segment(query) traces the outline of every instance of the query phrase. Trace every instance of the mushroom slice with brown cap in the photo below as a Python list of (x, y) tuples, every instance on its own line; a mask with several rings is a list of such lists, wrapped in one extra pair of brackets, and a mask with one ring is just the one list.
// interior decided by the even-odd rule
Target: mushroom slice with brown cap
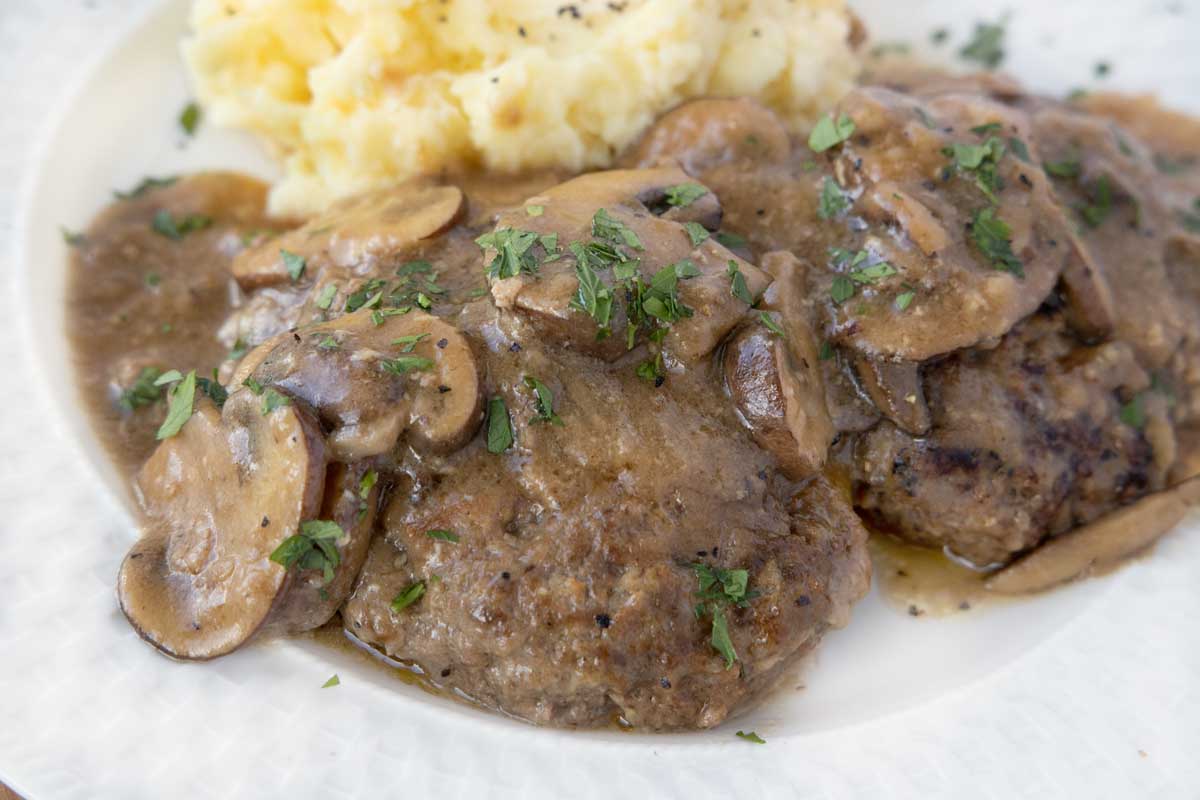
[(855, 370), (861, 386), (878, 410), (905, 432), (915, 436), (921, 436), (927, 433), (931, 426), (931, 416), (924, 394), (919, 364), (911, 361), (896, 362), (870, 358), (860, 355), (854, 359)]
[(326, 473), (325, 447), (316, 420), (298, 404), (280, 405), (264, 415), (261, 401), (247, 390), (232, 393), (221, 412), (205, 398), (198, 399), (195, 412), (179, 433), (163, 442), (139, 472), (137, 487), (147, 518), (147, 531), (125, 558), (118, 577), (118, 596), (122, 610), (140, 636), (168, 655), (187, 660), (207, 660), (234, 651), (267, 625), (274, 612), (285, 606), (294, 575), (270, 559), (277, 547), (320, 513)]
[[(770, 282), (767, 275), (710, 238), (700, 220), (720, 218), (707, 204), (716, 204), (716, 196), (677, 168), (599, 172), (579, 177), (550, 189), (517, 208), (499, 214), (496, 230), (485, 238), (485, 263), (492, 277), (491, 291), (497, 306), (517, 312), (544, 337), (612, 362), (650, 334), (655, 320), (639, 322), (631, 300), (637, 293), (630, 284), (652, 285), (656, 275), (678, 264), (677, 279), (668, 280), (673, 300), (688, 310), (670, 314), (669, 329), (663, 348), (665, 356), (678, 362), (692, 363), (712, 351), (748, 308), (746, 298), (756, 300)], [(609, 294), (611, 317), (604, 318), (580, 301), (580, 274), (590, 271), (596, 277), (595, 291)], [(671, 190), (684, 185), (703, 193), (673, 207), (665, 199)], [(746, 286), (740, 297), (734, 295), (734, 272)], [(532, 204), (544, 209), (539, 216), (529, 217), (524, 209)], [(631, 312), (637, 325), (631, 338), (626, 335)], [(586, 265), (580, 263), (579, 249), (585, 250)]]
[(679, 162), (688, 173), (697, 174), (720, 163), (739, 160), (772, 161), (785, 161), (791, 151), (787, 130), (774, 112), (748, 98), (712, 98), (692, 101), (678, 107), (661, 117), (622, 159), (623, 164), (639, 167), (651, 167), (674, 161)]
[(723, 362), (726, 384), (736, 407), (760, 446), (774, 454), (787, 474), (797, 479), (813, 474), (823, 467), (835, 433), (828, 409), (818, 353), (810, 328), (804, 303), (805, 269), (792, 253), (779, 251), (764, 255), (763, 267), (775, 279), (762, 299), (769, 312), (746, 323), (732, 336), (725, 349)]
[(320, 523), (335, 536), (328, 543), (337, 551), (336, 565), (323, 551), (316, 561), (321, 567), (306, 566), (305, 553), (320, 551), (300, 532), (295, 536), (309, 541), (285, 541), (273, 552), (277, 564), (294, 545), (299, 551), (290, 570), (295, 572), (289, 588), (277, 604), (264, 628), (264, 635), (297, 633), (317, 628), (329, 620), (349, 595), (365, 560), (374, 524), (379, 493), (378, 474), (364, 463), (351, 465), (336, 463), (328, 467), (324, 500), (320, 513)]
[(465, 336), (455, 326), (419, 310), (387, 317), (364, 309), (283, 337), (254, 367), (250, 377), (262, 387), (275, 386), (313, 406), (328, 430), (330, 451), (336, 460), (353, 461), (389, 452), (406, 431), (408, 443), (421, 452), (449, 452), (468, 442), (482, 420), (480, 383), (477, 361)]
[(328, 264), (343, 268), (352, 268), (393, 255), (447, 230), (460, 218), (465, 208), (465, 199), (461, 190), (453, 186), (425, 185), (417, 183), (371, 192), (343, 200), (325, 214), (282, 236), (268, 240), (237, 255), (232, 266), (233, 275), (241, 287), (248, 290), (285, 282), (294, 277), (289, 271), (287, 259), (302, 259), (309, 267)]
[(990, 590), (1002, 594), (1020, 594), (1040, 591), (1111, 566), (1147, 547), (1181, 521), (1193, 507), (1200, 503), (1200, 477), (1194, 477), (1164, 491), (1150, 495), (1069, 532), (1053, 538), (988, 579), (985, 586)]
[(1070, 255), (1070, 228), (1041, 168), (1028, 114), (976, 95), (947, 94), (923, 101), (875, 86), (850, 91), (836, 112), (854, 121), (854, 134), (833, 150), (830, 165), (840, 187), (854, 197), (854, 223), (832, 251), (810, 253), (815, 265), (827, 267), (812, 278), (813, 296), (824, 299), (830, 337), (870, 357), (918, 362), (998, 338), (1038, 308), (1053, 289)]

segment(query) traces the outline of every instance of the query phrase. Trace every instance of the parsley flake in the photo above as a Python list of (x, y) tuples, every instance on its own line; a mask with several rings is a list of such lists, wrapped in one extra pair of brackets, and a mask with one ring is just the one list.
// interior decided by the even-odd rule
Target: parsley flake
[(294, 568), (318, 570), (322, 572), (322, 583), (327, 586), (334, 578), (334, 571), (340, 564), (340, 554), (336, 545), (337, 540), (344, 537), (345, 533), (336, 522), (325, 520), (309, 520), (301, 523), (298, 533), (285, 539), (269, 556), (269, 560), (282, 566), (287, 570)]
[(700, 223), (690, 221), (683, 224), (693, 247), (698, 246), (709, 238), (710, 234)]
[(977, 212), (970, 225), (972, 239), (978, 248), (995, 269), (1009, 272), (1018, 277), (1024, 277), (1023, 264), (1012, 250), (1011, 227), (997, 216), (994, 208), (988, 207)]
[(192, 232), (202, 230), (212, 225), (213, 221), (211, 217), (196, 214), (175, 218), (168, 209), (160, 209), (154, 216), (151, 225), (153, 231), (170, 239), (177, 241)]
[(744, 275), (735, 261), (729, 260), (727, 263), (727, 273), (730, 279), (731, 284), (730, 291), (731, 295), (744, 302), (748, 305), (753, 306), (755, 301), (749, 290)]
[(850, 200), (841, 190), (836, 181), (827, 177), (824, 181), (819, 203), (818, 214), (821, 219), (829, 220), (835, 218), (849, 208)]
[(487, 451), (493, 454), (500, 454), (511, 448), (514, 442), (514, 436), (511, 421), (505, 401), (502, 396), (495, 396), (489, 401), (488, 408), (487, 433)]
[(272, 387), (266, 387), (262, 394), (261, 413), (265, 416), (280, 408), (290, 405), (291, 402), (289, 398)]
[(315, 304), (320, 309), (325, 310), (329, 309), (337, 293), (338, 288), (336, 284), (331, 283), (324, 286), (321, 292), (316, 299)]
[(826, 115), (820, 119), (809, 136), (808, 145), (815, 152), (823, 152), (844, 142), (850, 138), (854, 132), (856, 127), (852, 119), (847, 115), (843, 113), (835, 120), (832, 114)]
[(392, 611), (399, 612), (417, 602), (426, 592), (426, 586), (424, 581), (418, 581), (410, 585), (396, 596), (391, 602)]
[(173, 184), (178, 180), (178, 176), (170, 176), (161, 178), (151, 177), (144, 177), (135, 187), (127, 191), (114, 190), (113, 194), (116, 199), (123, 200), (128, 200), (140, 197), (146, 193), (155, 189), (168, 187)]
[(123, 390), (117, 403), (123, 410), (130, 411), (155, 403), (160, 399), (162, 391), (161, 386), (158, 382), (161, 373), (159, 369), (152, 366), (143, 368), (130, 386)]
[(753, 731), (749, 732), (745, 732), (738, 730), (735, 735), (739, 738), (754, 744), (766, 744), (766, 741)]
[(286, 270), (292, 282), (298, 281), (304, 273), (306, 268), (306, 259), (298, 255), (287, 250), (281, 249), (280, 254)]
[(329, 688), (334, 687), (340, 685), (340, 680), (337, 674), (334, 674), (323, 684), (321, 688)]
[(454, 543), (458, 543), (460, 540), (459, 536), (451, 531), (443, 529), (431, 529), (426, 531), (426, 535), (432, 539)]
[(554, 397), (552, 392), (547, 386), (534, 376), (525, 375), (524, 380), (525, 385), (533, 391), (536, 401), (537, 413), (532, 422), (546, 422), (563, 427), (564, 422), (553, 409)]
[(202, 119), (202, 111), (199, 105), (194, 102), (189, 102), (182, 110), (179, 117), (179, 125), (188, 136), (194, 135)]
[(759, 319), (762, 325), (768, 329), (772, 334), (782, 337), (786, 335), (784, 330), (772, 315), (766, 312), (760, 312)]
[(614, 218), (603, 208), (599, 208), (593, 217), (592, 224), (592, 235), (596, 238), (617, 245), (624, 245), (636, 250), (643, 250), (644, 248), (637, 234), (625, 224)]
[(1132, 398), (1129, 402), (1121, 406), (1118, 414), (1120, 421), (1129, 426), (1138, 429), (1142, 429), (1145, 425), (1147, 421), (1146, 413), (1143, 402), (1143, 395), (1139, 393)]
[(698, 183), (683, 183), (665, 188), (666, 200), (670, 206), (683, 208), (688, 206), (708, 193), (708, 189)]
[(196, 384), (196, 373), (193, 369), (170, 391), (168, 415), (156, 433), (156, 440), (162, 440), (175, 436), (191, 416), (193, 412)]
[(959, 55), (963, 58), (980, 64), (987, 69), (992, 70), (999, 66), (1005, 57), (1004, 42), (1006, 21), (1002, 20), (997, 23), (976, 23), (973, 35), (970, 41), (959, 51)]

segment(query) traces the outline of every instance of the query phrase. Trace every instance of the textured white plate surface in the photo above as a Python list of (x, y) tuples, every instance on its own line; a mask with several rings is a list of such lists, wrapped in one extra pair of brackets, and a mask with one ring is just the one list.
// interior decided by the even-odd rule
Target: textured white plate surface
[[(1033, 600), (940, 619), (907, 617), (873, 595), (857, 608), (850, 628), (831, 635), (800, 679), (807, 689), (785, 691), (763, 709), (709, 733), (666, 737), (538, 730), (432, 697), (335, 652), (298, 642), (266, 643), (209, 665), (175, 665), (142, 644), (122, 620), (111, 589), (117, 566), (134, 533), (120, 491), (76, 407), (61, 324), (65, 252), (57, 227), (81, 228), (117, 187), (132, 185), (142, 176), (203, 168), (238, 168), (269, 177), (272, 169), (251, 140), (207, 127), (193, 142), (183, 143), (173, 120), (189, 95), (176, 47), (184, 26), (184, 4), (129, 0), (99, 3), (7, 1), (0, 10), (0, 83), (7, 104), (0, 125), (0, 230), (13, 245), (3, 275), (12, 306), (0, 344), (0, 587), (0, 778), (31, 798), (423, 795), (433, 797), (521, 796), (955, 797), (968, 796), (1195, 797), (1200, 783), (1200, 546), (1196, 521), (1165, 539), (1154, 556), (1112, 575)], [(1091, 67), (1102, 59), (1113, 64), (1112, 87), (1158, 91), (1174, 105), (1200, 112), (1200, 6), (1178, 2), (1012, 2), (1009, 69), (1047, 92), (1095, 84)], [(998, 13), (987, 2), (856, 2), (881, 41), (908, 41), (927, 49), (929, 31), (946, 26), (960, 44), (975, 20)], [(769, 743), (753, 747), (732, 735), (736, 729), (756, 729)], [(335, 671), (341, 686), (318, 688)]]

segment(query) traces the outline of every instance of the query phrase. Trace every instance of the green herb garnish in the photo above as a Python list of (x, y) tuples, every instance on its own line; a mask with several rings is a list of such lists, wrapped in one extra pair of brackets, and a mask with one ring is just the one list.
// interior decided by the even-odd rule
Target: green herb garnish
[(539, 263), (533, 248), (539, 241), (539, 235), (534, 232), (505, 227), (479, 237), (475, 241), (482, 249), (493, 248), (497, 253), (485, 267), (485, 272), (489, 278), (496, 279), (511, 278), (523, 273), (528, 274), (536, 274)]
[(717, 242), (726, 247), (731, 249), (740, 248), (745, 248), (748, 243), (744, 237), (738, 234), (725, 231), (718, 231), (714, 236)]
[(164, 178), (148, 177), (144, 178), (134, 187), (127, 191), (114, 190), (113, 194), (116, 199), (123, 200), (128, 200), (140, 197), (149, 191), (160, 188), (164, 188), (173, 184), (178, 180), (177, 176), (162, 177)]
[(693, 563), (691, 567), (700, 585), (696, 594), (700, 601), (695, 608), (696, 618), (702, 618), (707, 613), (713, 617), (710, 642), (714, 649), (724, 657), (727, 669), (731, 668), (738, 658), (729, 634), (725, 609), (731, 606), (745, 607), (755, 594), (748, 592), (748, 571), (743, 569), (729, 569), (715, 568), (703, 563)]
[(458, 543), (460, 540), (459, 536), (451, 531), (443, 529), (432, 529), (426, 531), (426, 535), (432, 539), (454, 543)]
[(1143, 401), (1143, 396), (1140, 392), (1132, 398), (1128, 403), (1123, 404), (1119, 410), (1119, 419), (1125, 424), (1137, 429), (1142, 429), (1145, 425), (1147, 421), (1147, 417)]
[(772, 333), (783, 338), (786, 335), (784, 330), (775, 319), (772, 315), (766, 312), (760, 312), (759, 317), (760, 323)]
[(298, 255), (287, 250), (281, 249), (280, 254), (286, 270), (292, 282), (298, 281), (304, 273), (306, 268), (306, 259)]
[(571, 243), (570, 248), (576, 259), (575, 270), (579, 284), (577, 292), (570, 302), (570, 307), (582, 311), (592, 317), (598, 328), (597, 338), (602, 338), (610, 333), (610, 327), (613, 299), (612, 291), (601, 280), (591, 265), (592, 251), (578, 243)]
[(548, 422), (562, 427), (565, 423), (553, 409), (554, 397), (552, 392), (547, 386), (534, 376), (525, 375), (524, 380), (525, 385), (533, 391), (535, 396), (537, 412), (532, 422)]
[(315, 305), (319, 308), (325, 310), (329, 309), (337, 293), (338, 288), (336, 284), (331, 283), (325, 285), (315, 301)]
[(819, 217), (826, 220), (833, 219), (850, 207), (850, 201), (847, 195), (843, 194), (836, 181), (830, 178), (825, 178), (820, 198), (818, 213)]
[(973, 241), (994, 269), (1010, 272), (1018, 277), (1024, 277), (1023, 264), (1012, 250), (1011, 227), (997, 216), (994, 208), (988, 207), (977, 212), (971, 223), (971, 234)]
[(321, 688), (329, 688), (340, 685), (340, 680), (337, 674), (334, 674), (323, 684)]
[(410, 585), (395, 597), (391, 602), (392, 611), (399, 612), (416, 602), (426, 593), (426, 586), (424, 581), (418, 581)]
[(1004, 45), (1005, 29), (1006, 22), (1002, 20), (997, 23), (976, 23), (972, 39), (958, 52), (962, 58), (978, 63), (990, 70), (998, 67), (1005, 57)]
[(706, 188), (696, 183), (684, 183), (668, 187), (665, 189), (667, 203), (671, 206), (680, 208), (688, 206), (709, 192)]
[(487, 433), (487, 450), (493, 454), (500, 454), (512, 447), (514, 440), (514, 435), (507, 407), (503, 397), (495, 396), (489, 401), (488, 408)]
[(764, 744), (767, 742), (754, 731), (748, 732), (744, 732), (740, 730), (734, 734), (739, 738), (751, 743), (758, 744)]
[(265, 416), (280, 408), (290, 405), (290, 399), (272, 387), (266, 387), (262, 394), (261, 413)]
[(729, 260), (727, 263), (727, 274), (731, 281), (730, 293), (736, 298), (744, 302), (752, 307), (755, 301), (749, 290), (744, 275), (735, 261)]
[(121, 408), (127, 411), (132, 411), (138, 408), (150, 405), (156, 402), (160, 399), (162, 391), (161, 386), (157, 381), (162, 373), (157, 367), (149, 366), (142, 369), (133, 383), (121, 393), (118, 403)]
[(701, 224), (694, 222), (686, 222), (684, 226), (693, 247), (698, 246), (710, 237), (710, 233)]
[[(193, 412), (196, 384), (196, 372), (192, 369), (169, 393), (168, 415), (156, 433), (156, 440), (162, 440), (175, 436), (191, 416)], [(162, 380), (162, 375), (155, 383)]]
[(333, 521), (323, 520), (310, 520), (301, 523), (298, 533), (285, 539), (270, 555), (269, 559), (289, 570), (295, 567), (302, 569), (312, 569), (322, 571), (322, 583), (327, 586), (334, 578), (334, 569), (340, 565), (340, 555), (335, 542), (346, 535), (342, 528)]
[(194, 102), (189, 102), (184, 108), (180, 114), (179, 121), (180, 126), (189, 137), (194, 135), (202, 118), (202, 111), (199, 105)]
[(528, 217), (539, 217), (543, 215), (545, 211), (545, 207), (541, 205), (529, 205), (524, 207)]
[(202, 230), (212, 225), (213, 221), (211, 217), (196, 214), (175, 218), (168, 209), (160, 209), (154, 216), (151, 226), (156, 233), (177, 241), (189, 233)]
[(1074, 207), (1089, 228), (1098, 228), (1107, 219), (1112, 209), (1112, 187), (1107, 175), (1102, 175), (1096, 182), (1093, 190), (1089, 192), (1091, 202), (1084, 204), (1079, 204)]
[(848, 115), (842, 114), (835, 120), (832, 114), (828, 114), (820, 119), (809, 136), (808, 145), (815, 152), (823, 152), (848, 140), (855, 131), (855, 123)]
[(412, 371), (423, 371), (434, 367), (434, 361), (423, 357), (408, 355), (403, 355), (392, 359), (381, 359), (379, 363), (384, 371), (398, 375), (404, 375)]
[(392, 346), (399, 346), (401, 353), (411, 353), (415, 348), (416, 344), (432, 335), (428, 332), (419, 334), (403, 336), (395, 339), (391, 342)]

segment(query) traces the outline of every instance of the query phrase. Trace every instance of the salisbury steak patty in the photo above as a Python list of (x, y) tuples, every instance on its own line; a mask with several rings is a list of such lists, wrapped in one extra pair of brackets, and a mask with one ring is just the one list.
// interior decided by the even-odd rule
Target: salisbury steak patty
[[(356, 590), (343, 611), (346, 627), (362, 640), (424, 668), (437, 683), (463, 692), (481, 703), (542, 724), (599, 725), (620, 716), (637, 726), (659, 729), (713, 726), (775, 680), (830, 627), (846, 623), (850, 605), (864, 595), (870, 578), (865, 533), (844, 496), (820, 476), (801, 485), (782, 478), (771, 456), (756, 445), (719, 388), (714, 364), (672, 377), (662, 388), (637, 377), (628, 364), (602, 365), (590, 356), (539, 345), (526, 322), (481, 304), (463, 313), (464, 326), (484, 342), (491, 384), (510, 410), (516, 444), (500, 456), (488, 452), (482, 437), (450, 457), (407, 464), (408, 480), (396, 487)], [(697, 603), (705, 568), (747, 571), (746, 601)], [(540, 420), (525, 375), (534, 376), (551, 389), (562, 426)], [(729, 665), (713, 641), (715, 611), (724, 617), (736, 661)], [(404, 608), (392, 601), (419, 584), (424, 595)]]

